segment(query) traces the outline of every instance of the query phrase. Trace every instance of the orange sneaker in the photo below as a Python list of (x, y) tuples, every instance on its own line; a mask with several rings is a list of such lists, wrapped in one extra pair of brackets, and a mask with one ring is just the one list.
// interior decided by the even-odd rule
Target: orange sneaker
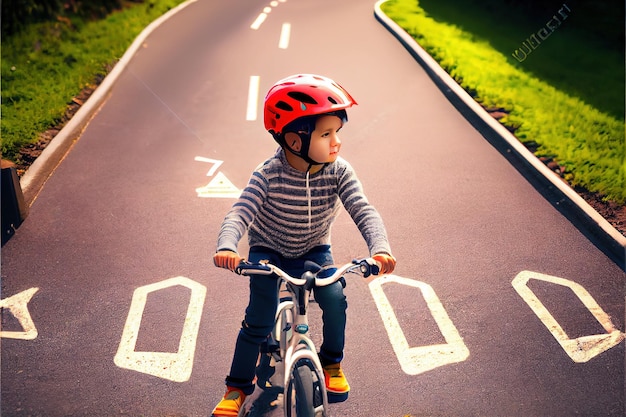
[(212, 412), (211, 417), (237, 417), (240, 409), (244, 401), (246, 396), (241, 390), (231, 387), (227, 387), (227, 390), (222, 400), (218, 404)]
[(325, 365), (323, 368), (325, 379), (325, 383), (328, 393), (330, 394), (347, 395), (350, 390), (350, 387), (341, 367), (340, 363)]

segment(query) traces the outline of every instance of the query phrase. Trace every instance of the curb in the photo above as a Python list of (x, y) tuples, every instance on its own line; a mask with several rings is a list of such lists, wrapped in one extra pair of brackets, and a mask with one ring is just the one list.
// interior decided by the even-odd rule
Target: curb
[(408, 33), (391, 19), (381, 9), (381, 5), (388, 0), (378, 0), (374, 8), (375, 18), (400, 41), (407, 50), (425, 70), (446, 96), (466, 118), (478, 118), (481, 129), (471, 122), (483, 135), (490, 134), (498, 143), (499, 147), (507, 146), (506, 152), (512, 152), (523, 165), (541, 178), (539, 180), (568, 201), (569, 205), (575, 212), (570, 214), (587, 229), (591, 236), (585, 235), (610, 257), (622, 270), (626, 270), (626, 238), (581, 197), (555, 173), (546, 166), (500, 123), (496, 120), (465, 91)]
[(172, 16), (197, 0), (188, 0), (171, 9), (148, 25), (136, 38), (112, 70), (85, 103), (51, 141), (19, 180), (26, 205), (31, 206), (48, 179), (64, 158), (75, 142), (79, 139), (86, 127), (108, 97), (112, 87), (146, 39), (155, 29)]

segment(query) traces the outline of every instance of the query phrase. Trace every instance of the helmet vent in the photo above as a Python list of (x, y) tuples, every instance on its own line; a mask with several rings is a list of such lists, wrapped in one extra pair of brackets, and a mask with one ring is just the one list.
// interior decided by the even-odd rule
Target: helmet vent
[(327, 99), (328, 99), (328, 101), (334, 104), (338, 104), (338, 102), (333, 98), (329, 96)]
[(292, 111), (294, 110), (292, 106), (291, 106), (287, 103), (286, 102), (281, 100), (276, 103), (276, 107), (282, 110), (287, 111)]
[(308, 94), (297, 91), (293, 91), (287, 93), (288, 96), (302, 103), (312, 104), (314, 105), (318, 104), (316, 100)]

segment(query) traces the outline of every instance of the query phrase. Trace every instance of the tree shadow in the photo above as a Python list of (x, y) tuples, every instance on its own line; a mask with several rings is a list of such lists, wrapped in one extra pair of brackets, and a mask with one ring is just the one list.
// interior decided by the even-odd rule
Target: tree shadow
[[(482, 1), (470, 0), (461, 4), (452, 0), (419, 0), (419, 5), (429, 16), (437, 21), (453, 25), (477, 38), (486, 41), (496, 50), (506, 56), (511, 64), (551, 85), (557, 89), (579, 99), (597, 109), (623, 121), (625, 108), (624, 99), (625, 84), (624, 45), (623, 39), (612, 32), (601, 36), (598, 31), (593, 31), (586, 10), (577, 7), (573, 0), (566, 3), (573, 3), (569, 11), (562, 9), (561, 24), (542, 41), (536, 34), (561, 10), (557, 5), (552, 11), (545, 6), (535, 9), (510, 5), (505, 1)], [(539, 43), (521, 62), (512, 55), (534, 34)], [(624, 5), (615, 4), (614, 19), (623, 27)]]

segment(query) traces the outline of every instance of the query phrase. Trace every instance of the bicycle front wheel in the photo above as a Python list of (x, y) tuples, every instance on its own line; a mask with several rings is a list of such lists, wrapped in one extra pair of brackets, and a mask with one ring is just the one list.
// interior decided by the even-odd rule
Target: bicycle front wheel
[(289, 417), (325, 417), (326, 413), (324, 406), (323, 389), (324, 379), (319, 375), (311, 361), (307, 359), (302, 359), (294, 366), (289, 383), (285, 391), (285, 403), (286, 415)]

